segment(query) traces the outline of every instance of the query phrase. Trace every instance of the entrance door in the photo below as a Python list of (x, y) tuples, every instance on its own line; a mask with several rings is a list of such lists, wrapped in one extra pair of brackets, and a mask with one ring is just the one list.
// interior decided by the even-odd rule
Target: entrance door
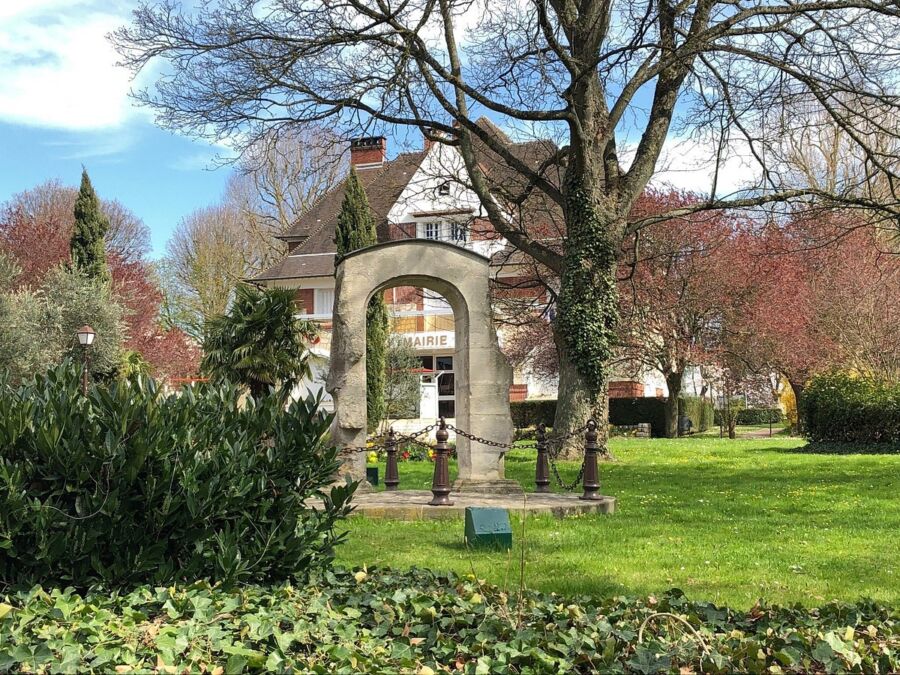
[(438, 391), (438, 416), (448, 418), (455, 418), (455, 375), (453, 371), (453, 356), (447, 355), (445, 356), (435, 356), (435, 368), (437, 377)]

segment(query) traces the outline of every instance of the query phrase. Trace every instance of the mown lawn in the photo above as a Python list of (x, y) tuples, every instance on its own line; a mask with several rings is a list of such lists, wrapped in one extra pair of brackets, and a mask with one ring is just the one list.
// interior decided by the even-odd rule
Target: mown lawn
[[(526, 585), (546, 592), (652, 595), (677, 586), (691, 597), (748, 609), (759, 597), (771, 602), (816, 605), (832, 599), (851, 601), (866, 597), (897, 605), (900, 594), (900, 455), (834, 455), (803, 452), (803, 440), (780, 437), (748, 440), (708, 439), (651, 440), (615, 439), (610, 447), (618, 461), (601, 464), (603, 492), (618, 498), (618, 512), (611, 516), (582, 516), (562, 520), (532, 516), (524, 523), (514, 518), (515, 549), (510, 553), (467, 552), (462, 539), (463, 521), (409, 523), (351, 518), (348, 541), (338, 549), (339, 563), (354, 566), (426, 567), (467, 573), (473, 568), (480, 578), (511, 587), (518, 586), (520, 562), (524, 550)], [(507, 460), (507, 474), (533, 490), (533, 454), (516, 450)], [(431, 463), (400, 463), (401, 488), (429, 488)], [(573, 478), (577, 466), (563, 466), (563, 478)]]

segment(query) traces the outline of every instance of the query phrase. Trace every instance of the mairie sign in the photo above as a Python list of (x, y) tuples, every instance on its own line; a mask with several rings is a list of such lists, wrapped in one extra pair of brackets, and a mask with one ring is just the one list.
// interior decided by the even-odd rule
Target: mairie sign
[(455, 349), (455, 335), (453, 331), (435, 331), (432, 332), (401, 333), (402, 338), (415, 349)]

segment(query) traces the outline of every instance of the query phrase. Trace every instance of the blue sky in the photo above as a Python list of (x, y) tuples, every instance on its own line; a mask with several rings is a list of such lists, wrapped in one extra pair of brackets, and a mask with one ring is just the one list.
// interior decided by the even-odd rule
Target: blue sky
[[(144, 220), (151, 230), (155, 256), (163, 253), (168, 236), (181, 218), (196, 209), (218, 201), (223, 191), (230, 169), (216, 166), (215, 157), (226, 150), (173, 135), (156, 127), (148, 111), (135, 107), (128, 95), (130, 88), (144, 83), (131, 83), (129, 72), (115, 65), (118, 58), (105, 35), (128, 22), (138, 0), (0, 0), (0, 201), (51, 178), (76, 186), (82, 165), (86, 166), (101, 197), (118, 199)], [(684, 188), (702, 191), (710, 185), (712, 148), (672, 138), (668, 158), (660, 159), (658, 179)], [(742, 183), (751, 172), (739, 159), (725, 166), (720, 186)]]
[(107, 32), (127, 22), (135, 2), (123, 0), (0, 0), (0, 203), (16, 193), (52, 178), (77, 186), (82, 164), (86, 167), (99, 194), (105, 198), (117, 198), (150, 226), (155, 255), (162, 254), (169, 234), (180, 219), (193, 210), (217, 201), (223, 191), (229, 168), (212, 169), (220, 149), (160, 130), (146, 111), (137, 109), (127, 96), (131, 85), (128, 72), (114, 65), (118, 57), (104, 38)]

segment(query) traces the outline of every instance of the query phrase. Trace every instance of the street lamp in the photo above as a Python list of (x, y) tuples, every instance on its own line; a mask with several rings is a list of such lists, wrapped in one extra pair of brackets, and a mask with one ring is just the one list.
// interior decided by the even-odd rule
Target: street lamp
[(83, 351), (82, 393), (86, 397), (88, 393), (88, 383), (90, 360), (90, 352), (89, 347), (92, 345), (96, 335), (95, 331), (89, 325), (85, 325), (78, 329), (76, 334)]

